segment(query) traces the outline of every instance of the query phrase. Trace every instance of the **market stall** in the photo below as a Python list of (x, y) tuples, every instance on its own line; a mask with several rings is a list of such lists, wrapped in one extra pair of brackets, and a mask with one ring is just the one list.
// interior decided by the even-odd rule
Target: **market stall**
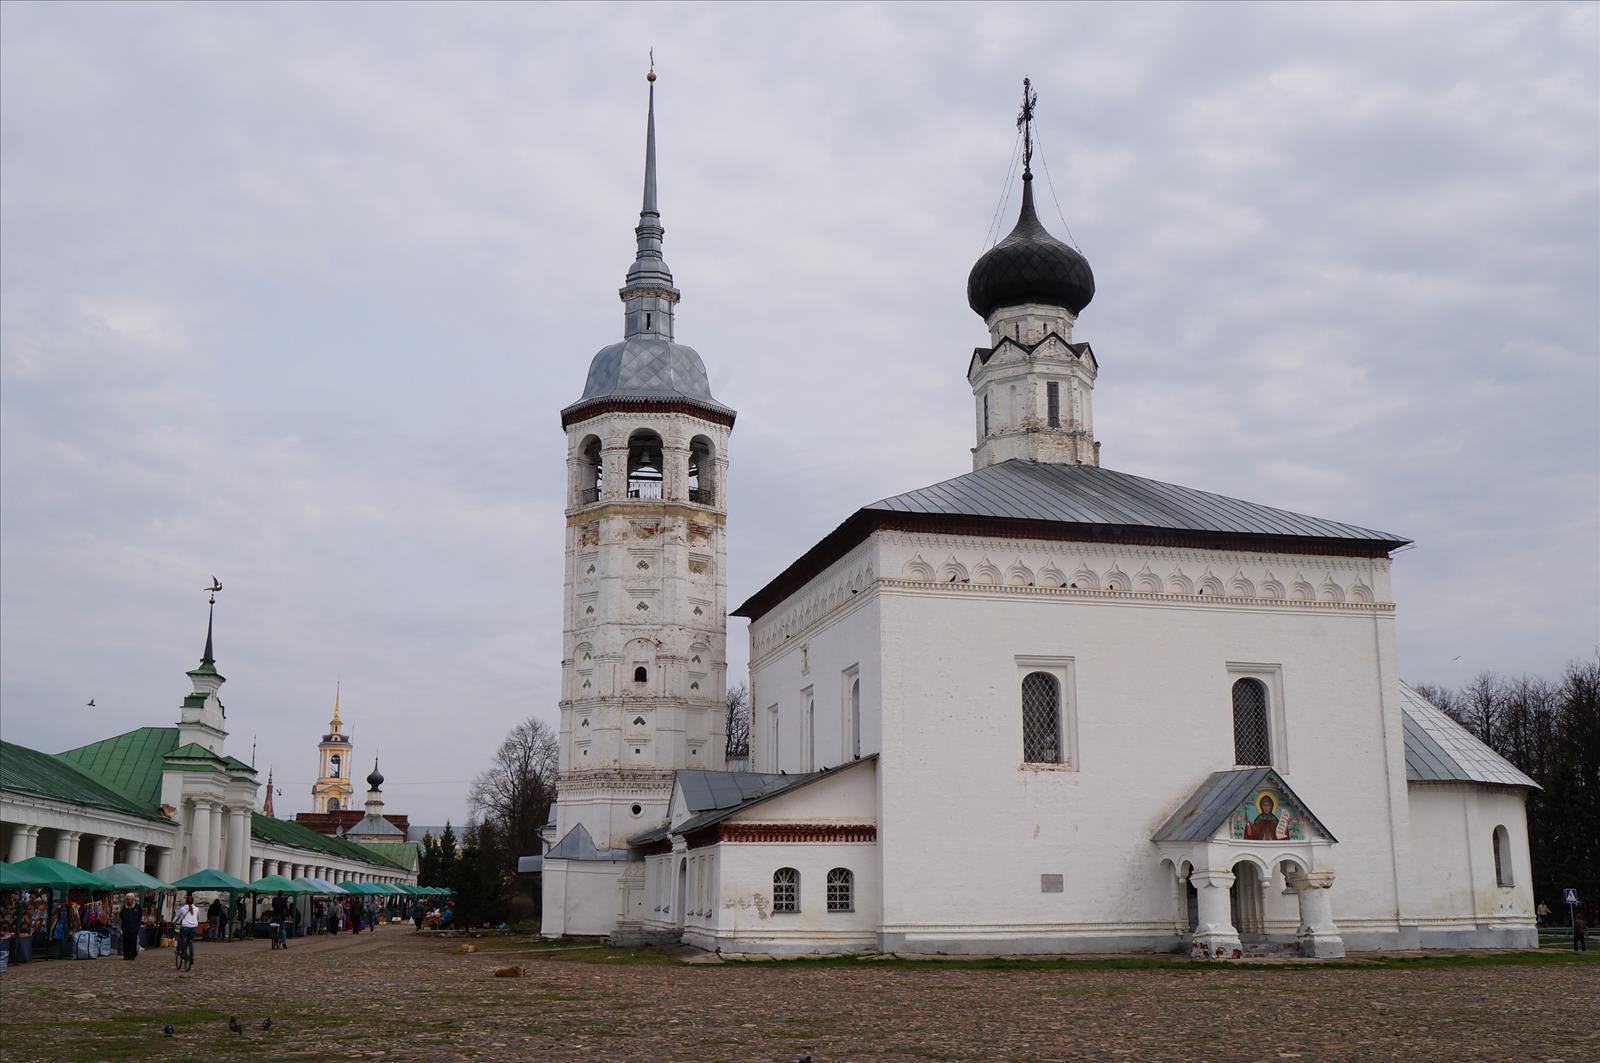
[(7, 965), (53, 956), (65, 958), (89, 958), (110, 953), (110, 931), (114, 920), (106, 896), (114, 887), (99, 875), (49, 857), (37, 856), (10, 864), (0, 864), (0, 890), (6, 890), (0, 920), (0, 947), (5, 953)]

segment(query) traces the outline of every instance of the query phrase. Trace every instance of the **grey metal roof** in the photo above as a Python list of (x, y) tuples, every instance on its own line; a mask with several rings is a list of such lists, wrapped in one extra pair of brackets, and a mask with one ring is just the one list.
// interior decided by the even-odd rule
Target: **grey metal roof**
[(517, 874), (536, 874), (542, 872), (543, 857), (538, 855), (530, 855), (518, 857), (516, 870)]
[(1337, 841), (1330, 831), (1319, 821), (1309, 807), (1271, 767), (1253, 767), (1213, 772), (1152, 836), (1152, 841), (1195, 842), (1208, 840), (1227, 821), (1234, 809), (1262, 784), (1269, 782), (1294, 801), (1305, 814), (1308, 821), (1330, 841)]
[(403, 838), (406, 834), (382, 816), (369, 813), (343, 833), (348, 837), (392, 837)]
[(576, 825), (554, 846), (543, 857), (548, 860), (562, 860), (608, 862), (623, 862), (636, 858), (629, 849), (599, 849), (582, 823)]
[(1009, 460), (934, 485), (883, 499), (864, 508), (869, 511), (965, 516), (1232, 534), (1364, 541), (1393, 548), (1410, 541), (1394, 534), (1327, 520), (1098, 467)]
[(780, 774), (697, 770), (679, 770), (676, 776), (688, 811), (700, 812), (712, 809), (731, 807), (778, 789), (788, 788), (798, 776)]
[[(672, 828), (670, 833), (685, 834), (713, 824), (781, 794), (835, 775), (861, 764), (878, 760), (878, 753), (816, 772), (793, 775), (763, 775), (754, 773), (704, 772), (692, 773), (679, 771), (680, 780), (686, 774), (697, 774), (713, 776), (729, 776), (736, 779), (743, 777), (767, 782), (740, 788), (739, 793), (749, 791), (750, 795), (729, 803), (713, 804)], [(714, 800), (728, 801), (730, 793), (724, 786)]]
[(712, 395), (703, 361), (694, 349), (656, 335), (640, 334), (602, 348), (592, 360), (582, 396), (564, 412), (609, 400), (636, 401), (681, 401), (732, 417), (734, 411), (718, 402)]
[(1408, 782), (1435, 782), (1459, 781), (1538, 788), (1538, 784), (1403, 682), (1401, 688), (1405, 760)]
[(630, 847), (640, 847), (658, 841), (666, 839), (670, 833), (669, 825), (663, 824), (636, 835), (630, 836), (627, 840)]

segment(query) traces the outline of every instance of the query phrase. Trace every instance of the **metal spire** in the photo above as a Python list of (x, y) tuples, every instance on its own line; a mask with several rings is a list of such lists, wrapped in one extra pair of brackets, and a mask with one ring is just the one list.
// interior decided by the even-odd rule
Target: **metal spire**
[(641, 214), (658, 214), (657, 203), (656, 170), (656, 148), (654, 106), (654, 84), (656, 77), (653, 67), (653, 49), (650, 51), (650, 68), (646, 78), (649, 83), (649, 98), (645, 170), (642, 209)]
[(202, 667), (214, 665), (213, 635), (214, 608), (216, 600), (216, 593), (222, 589), (220, 582), (213, 576), (212, 584), (208, 589), (209, 593), (208, 626), (206, 640), (201, 663)]

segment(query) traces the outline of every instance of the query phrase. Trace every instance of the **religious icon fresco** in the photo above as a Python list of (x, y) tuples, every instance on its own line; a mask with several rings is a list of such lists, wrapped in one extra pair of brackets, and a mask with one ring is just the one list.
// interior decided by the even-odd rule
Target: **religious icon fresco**
[(1252, 794), (1250, 798), (1235, 808), (1230, 821), (1230, 838), (1251, 841), (1302, 840), (1305, 836), (1305, 821), (1301, 810), (1278, 790), (1264, 786)]

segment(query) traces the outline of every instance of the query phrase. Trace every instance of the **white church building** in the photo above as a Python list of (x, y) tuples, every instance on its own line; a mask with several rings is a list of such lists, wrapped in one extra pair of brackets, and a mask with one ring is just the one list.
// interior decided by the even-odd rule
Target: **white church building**
[[(678, 291), (661, 254), (652, 85), (638, 254), (623, 290), (625, 338), (595, 355), (581, 399), (563, 411), (569, 475), (560, 793), (544, 867), (544, 934), (682, 941), (731, 954), (1180, 952), (1224, 958), (1275, 950), (1336, 957), (1351, 949), (1536, 945), (1524, 803), (1531, 781), (1400, 682), (1389, 566), (1406, 538), (1103, 468), (1092, 407), (1099, 359), (1073, 332), (1096, 287), (1088, 262), (1039, 223), (1028, 164), (1017, 226), (972, 267), (967, 300), (988, 331), (966, 365), (973, 401), (972, 471), (862, 507), (732, 612), (749, 620), (753, 772), (725, 771), (726, 453), (735, 413), (712, 397), (700, 356), (673, 338)], [(1031, 162), (1032, 101), (1024, 102), (1025, 160)]]

